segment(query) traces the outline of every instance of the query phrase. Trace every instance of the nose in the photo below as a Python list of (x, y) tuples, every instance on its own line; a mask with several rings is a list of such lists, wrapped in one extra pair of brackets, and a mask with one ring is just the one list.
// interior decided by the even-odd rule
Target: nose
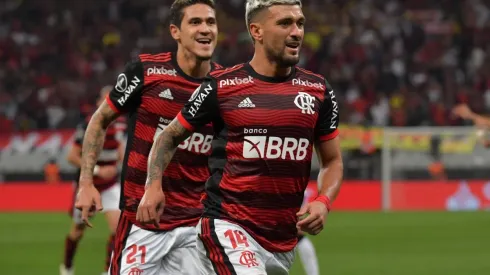
[(206, 35), (211, 33), (211, 29), (207, 23), (205, 22), (203, 22), (200, 26), (199, 31), (201, 34)]
[(290, 34), (291, 37), (295, 39), (293, 40), (300, 41), (302, 39), (304, 32), (305, 31), (296, 24), (293, 24)]

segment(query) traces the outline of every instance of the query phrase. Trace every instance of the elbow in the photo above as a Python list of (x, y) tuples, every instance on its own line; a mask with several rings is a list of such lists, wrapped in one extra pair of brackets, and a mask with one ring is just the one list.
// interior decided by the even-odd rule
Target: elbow
[(70, 164), (74, 166), (78, 166), (78, 164), (75, 158), (72, 154), (68, 154), (70, 155), (67, 155), (66, 159)]
[(341, 156), (333, 158), (332, 158), (327, 161), (323, 162), (320, 168), (320, 172), (333, 171), (334, 171), (342, 177), (343, 177), (343, 171), (344, 167), (342, 157)]
[(96, 111), (90, 120), (89, 125), (93, 127), (94, 126), (96, 127), (104, 130), (108, 128), (112, 121), (110, 120), (105, 120), (102, 114), (98, 111)]

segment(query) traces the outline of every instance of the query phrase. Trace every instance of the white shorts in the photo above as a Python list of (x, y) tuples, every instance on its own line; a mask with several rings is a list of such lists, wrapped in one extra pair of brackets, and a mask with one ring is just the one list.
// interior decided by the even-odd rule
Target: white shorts
[(120, 219), (116, 235), (116, 241), (110, 268), (108, 274), (115, 275), (152, 275), (169, 274), (198, 275), (202, 274), (196, 248), (196, 227), (180, 227), (170, 231), (164, 231), (160, 232), (145, 230), (131, 223), (123, 213)]
[[(118, 183), (100, 193), (103, 207), (103, 212), (119, 210), (119, 203), (120, 197), (121, 187), (119, 183)], [(73, 214), (72, 212), (73, 222), (76, 224), (83, 224), (83, 221), (81, 219), (81, 211), (73, 207)]]
[(231, 275), (235, 274), (240, 275), (284, 275), (289, 274), (289, 270), (294, 260), (294, 250), (289, 252), (281, 253), (272, 253), (266, 250), (261, 246), (240, 226), (223, 220), (218, 219), (202, 218), (197, 226), (198, 236), (197, 247), (199, 255), (205, 274)]

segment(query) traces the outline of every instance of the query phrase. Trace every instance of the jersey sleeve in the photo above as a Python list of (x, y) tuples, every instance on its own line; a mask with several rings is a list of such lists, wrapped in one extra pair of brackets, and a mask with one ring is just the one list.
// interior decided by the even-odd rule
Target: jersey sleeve
[(78, 124), (75, 130), (74, 138), (74, 142), (73, 143), (75, 146), (82, 147), (83, 143), (84, 135), (88, 125), (86, 122), (85, 122)]
[(324, 141), (330, 140), (334, 138), (338, 135), (339, 113), (339, 109), (337, 99), (333, 90), (329, 83), (326, 80), (326, 86), (324, 100), (320, 109), (318, 118), (315, 129), (315, 136), (317, 140)]
[(118, 113), (125, 113), (134, 110), (140, 103), (142, 93), (144, 84), (144, 71), (142, 62), (138, 59), (127, 64), (123, 72), (119, 74), (113, 87), (106, 99), (107, 102), (114, 111)]
[(217, 116), (219, 112), (219, 105), (217, 95), (217, 89), (216, 80), (213, 78), (207, 78), (194, 92), (183, 108), (176, 117), (182, 125), (189, 131), (194, 131), (194, 129), (199, 128), (213, 121)]

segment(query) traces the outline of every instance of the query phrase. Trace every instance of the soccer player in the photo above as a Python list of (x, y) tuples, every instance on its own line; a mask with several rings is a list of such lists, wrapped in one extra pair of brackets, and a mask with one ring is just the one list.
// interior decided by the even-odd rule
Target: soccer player
[[(319, 270), (318, 259), (313, 243), (303, 233), (299, 233), (298, 239), (297, 250), (306, 274), (309, 275), (320, 275)], [(318, 189), (316, 183), (309, 183), (305, 191), (303, 202), (303, 206), (315, 200), (318, 195)]]
[(204, 184), (209, 175), (207, 166), (212, 140), (212, 126), (204, 125), (187, 139), (181, 141), (178, 149), (166, 172), (162, 177), (167, 206), (159, 223), (141, 223), (136, 220), (136, 210), (145, 190), (147, 161), (154, 138), (167, 126), (182, 108), (209, 72), (218, 66), (210, 61), (217, 41), (217, 24), (213, 0), (175, 0), (170, 9), (170, 32), (178, 45), (177, 53), (164, 53), (155, 55), (143, 54), (135, 61), (128, 64), (124, 72), (119, 75), (112, 91), (93, 117), (86, 133), (83, 146), (82, 171), (80, 179), (81, 185), (77, 206), (83, 210), (86, 222), (89, 209), (95, 204), (97, 209), (101, 208), (99, 195), (92, 183), (92, 172), (95, 158), (103, 141), (105, 128), (109, 122), (122, 113), (129, 114), (129, 133), (122, 176), (122, 192), (120, 206), (122, 212), (116, 235), (116, 242), (111, 264), (111, 274), (200, 274), (198, 257), (196, 249), (196, 227), (203, 210), (200, 200), (204, 192)]
[[(137, 211), (137, 219), (141, 222), (156, 222), (160, 219), (158, 213), (165, 206), (166, 198), (162, 191), (162, 173), (168, 169), (177, 146), (196, 129), (212, 122), (215, 132), (210, 160), (211, 177), (206, 183), (206, 195), (203, 199), (205, 210), (198, 226), (198, 250), (206, 274), (287, 274), (294, 257), (293, 251), (298, 241), (298, 230), (311, 234), (321, 233), (331, 203), (339, 192), (343, 175), (343, 166), (338, 137), (338, 105), (333, 90), (324, 77), (295, 66), (299, 60), (299, 54), (304, 34), (305, 19), (299, 0), (248, 0), (246, 6), (246, 19), (248, 29), (254, 42), (255, 54), (250, 62), (212, 73), (172, 122), (157, 138), (153, 145), (149, 160), (147, 187)], [(313, 144), (318, 155), (321, 169), (318, 178), (321, 188), (319, 196), (313, 201), (301, 207), (305, 190), (309, 180)]]
[[(107, 244), (106, 252), (105, 273), (108, 270), (114, 243), (114, 236), (117, 226), (120, 213), (118, 206), (120, 194), (120, 187), (117, 176), (118, 172), (117, 167), (117, 163), (122, 161), (124, 147), (121, 141), (117, 138), (122, 129), (117, 127), (117, 123), (113, 123), (108, 127), (105, 141), (102, 147), (102, 152), (96, 163), (93, 180), (94, 186), (101, 194), (101, 199), (105, 214), (111, 234)], [(81, 211), (73, 207), (71, 212), (73, 220), (69, 233), (65, 240), (64, 261), (60, 266), (60, 275), (69, 275), (74, 274), (73, 261), (76, 253), (77, 245), (83, 236), (85, 229), (85, 225), (81, 218)], [(90, 116), (87, 120), (79, 125), (76, 130), (74, 143), (67, 157), (67, 159), (70, 163), (79, 168), (81, 167), (81, 146)], [(101, 89), (97, 103), (100, 106), (113, 87), (107, 86)]]

